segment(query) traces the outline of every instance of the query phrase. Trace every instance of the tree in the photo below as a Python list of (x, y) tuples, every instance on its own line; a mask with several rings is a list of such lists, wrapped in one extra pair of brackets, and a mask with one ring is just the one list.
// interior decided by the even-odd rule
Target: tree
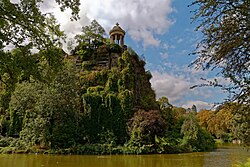
[(154, 144), (155, 142), (155, 136), (162, 137), (165, 135), (166, 129), (166, 125), (164, 120), (161, 116), (159, 111), (155, 110), (148, 111), (140, 110), (136, 112), (131, 120), (130, 120), (128, 129), (131, 136), (131, 141), (136, 140), (134, 141), (139, 141), (139, 143), (148, 144)]
[(162, 97), (158, 99), (158, 104), (160, 105), (160, 109), (162, 110), (170, 108), (168, 109), (170, 109), (174, 108), (173, 107), (169, 102), (168, 98), (166, 97)]
[[(58, 59), (54, 57), (56, 55), (51, 53), (43, 54), (36, 54), (38, 55), (31, 54), (31, 49), (36, 48), (41, 51), (48, 50), (53, 50), (55, 46), (61, 46), (61, 41), (64, 37), (64, 33), (62, 32), (53, 15), (49, 14), (44, 14), (41, 12), (39, 6), (44, 2), (41, 0), (32, 0), (34, 1), (22, 0), (14, 3), (9, 0), (1, 0), (0, 3), (0, 71), (0, 83), (1, 87), (0, 91), (0, 110), (4, 111), (7, 109), (11, 94), (15, 88), (15, 84), (22, 81), (29, 80), (32, 75), (33, 79), (38, 77), (40, 73), (39, 70), (40, 68), (38, 64), (39, 60), (48, 61), (50, 65), (54, 63), (50, 60), (57, 61)], [(72, 19), (77, 19), (79, 10), (79, 0), (55, 0), (60, 6), (62, 11), (68, 8), (72, 8)], [(16, 48), (15, 50), (9, 51), (5, 51), (8, 46)]]
[(250, 109), (249, 105), (236, 105), (237, 109), (233, 119), (233, 131), (232, 129), (235, 138), (238, 139), (240, 139), (244, 145), (249, 146), (250, 146)]
[(58, 148), (71, 147), (76, 141), (77, 137), (79, 115), (80, 105), (80, 100), (77, 76), (76, 77), (77, 72), (73, 63), (65, 61), (61, 69), (49, 84), (41, 82), (24, 82), (17, 84), (16, 88), (11, 97), (9, 112), (9, 128), (8, 135), (19, 134), (20, 136), (19, 141), (26, 146), (42, 145), (51, 148)]
[(30, 76), (33, 76), (33, 78), (40, 78), (40, 73), (36, 62), (37, 60), (35, 56), (31, 54), (29, 45), (27, 45), (27, 46), (12, 50), (11, 52), (6, 52), (0, 51), (0, 81), (2, 84), (2, 90), (0, 90), (0, 109), (4, 110), (8, 108), (8, 104), (10, 99), (11, 93), (14, 91), (16, 83), (24, 81), (28, 81), (30, 80)]
[(175, 122), (182, 118), (186, 113), (186, 109), (185, 109), (181, 107), (175, 107), (175, 105), (172, 109), (174, 114), (174, 118)]
[(105, 31), (103, 27), (95, 20), (93, 20), (89, 25), (82, 27), (82, 34), (79, 34), (75, 36), (75, 38), (77, 45), (73, 51), (71, 52), (74, 54), (76, 54), (84, 61), (93, 59), (94, 55), (97, 51), (96, 49), (101, 45), (104, 44), (104, 39)]
[(95, 47), (99, 45), (98, 44), (103, 42), (104, 38), (105, 32), (104, 28), (95, 20), (93, 20), (90, 24), (90, 25), (82, 27), (82, 34), (80, 35), (76, 35), (75, 38), (76, 39), (78, 44), (86, 44), (90, 47), (97, 48)]
[(248, 105), (244, 105), (237, 103), (226, 103), (218, 107), (216, 111), (202, 110), (198, 112), (196, 116), (201, 126), (209, 131), (212, 135), (225, 141), (230, 142), (234, 139), (240, 140), (242, 142), (246, 145), (250, 144), (249, 132), (250, 132), (249, 128), (250, 126), (249, 122), (250, 118), (249, 107)]
[(211, 126), (215, 127), (213, 126), (215, 126), (215, 122), (213, 120), (215, 119), (216, 115), (214, 111), (208, 110), (202, 110), (198, 112), (196, 116), (197, 120), (198, 119), (200, 126), (206, 129), (211, 133), (212, 133)]
[[(24, 45), (29, 41), (34, 47), (38, 48), (42, 48), (53, 45), (60, 42), (59, 38), (60, 39), (63, 35), (59, 28), (59, 26), (56, 22), (55, 18), (50, 14), (44, 14), (41, 12), (39, 7), (43, 1), (41, 0), (34, 0), (32, 1), (22, 0), (18, 3), (14, 3), (8, 0), (2, 0), (0, 3), (0, 49), (2, 49), (10, 44), (14, 46), (14, 47), (18, 47)], [(79, 0), (54, 0), (60, 5), (62, 12), (66, 8), (72, 8), (72, 19), (78, 19), (79, 5), (80, 5)]]
[(61, 48), (51, 46), (49, 49), (43, 50), (36, 54), (32, 54), (30, 50), (32, 45), (27, 45), (22, 47), (16, 48), (9, 52), (0, 51), (1, 56), (0, 57), (0, 81), (2, 84), (2, 90), (0, 90), (0, 112), (5, 111), (8, 107), (10, 99), (12, 93), (15, 89), (17, 83), (20, 83), (24, 81), (38, 81), (50, 82), (56, 74), (60, 69), (63, 64), (62, 62), (64, 57), (65, 53)]
[(213, 149), (215, 146), (215, 141), (214, 141), (212, 136), (205, 130), (201, 128), (196, 119), (194, 113), (189, 113), (189, 114), (185, 116), (185, 119), (181, 127), (181, 134), (183, 134), (183, 138), (181, 141), (181, 146), (185, 149), (189, 150), (190, 151), (204, 151)]
[(203, 33), (203, 39), (197, 44), (197, 51), (192, 54), (198, 55), (198, 58), (190, 65), (196, 65), (196, 68), (206, 70), (217, 68), (222, 76), (226, 79), (230, 81), (229, 85), (222, 84), (215, 80), (199, 86), (206, 85), (220, 87), (230, 93), (229, 100), (233, 101), (237, 100), (237, 101), (250, 104), (250, 85), (250, 74), (249, 76), (250, 54), (250, 0), (229, 0), (225, 1), (213, 0), (195, 0), (190, 6), (199, 6), (194, 12), (194, 21), (201, 21), (197, 29)]
[(160, 112), (166, 123), (166, 127), (167, 131), (171, 131), (174, 124), (174, 116), (175, 116), (173, 111), (172, 110), (173, 106), (169, 103), (168, 98), (164, 97), (160, 97), (162, 98), (159, 98), (157, 102), (158, 102), (160, 108)]

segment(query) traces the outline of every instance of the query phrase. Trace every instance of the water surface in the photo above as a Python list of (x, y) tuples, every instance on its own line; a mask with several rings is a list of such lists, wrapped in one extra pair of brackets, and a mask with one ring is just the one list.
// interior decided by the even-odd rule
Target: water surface
[(250, 152), (245, 149), (241, 147), (235, 146), (226, 146), (224, 145), (212, 152), (196, 153), (172, 154), (166, 154), (144, 155), (111, 155), (103, 156), (101, 155), (97, 156), (75, 155), (52, 155), (30, 154), (0, 154), (0, 167), (231, 167), (233, 164), (246, 161), (247, 158), (250, 158)]

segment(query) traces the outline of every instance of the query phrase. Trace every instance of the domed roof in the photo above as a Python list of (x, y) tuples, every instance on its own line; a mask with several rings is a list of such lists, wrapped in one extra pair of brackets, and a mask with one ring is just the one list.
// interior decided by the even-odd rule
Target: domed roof
[(117, 24), (112, 28), (114, 29), (111, 29), (109, 33), (110, 35), (115, 32), (120, 32), (125, 35), (125, 31), (119, 26), (119, 23), (115, 23)]

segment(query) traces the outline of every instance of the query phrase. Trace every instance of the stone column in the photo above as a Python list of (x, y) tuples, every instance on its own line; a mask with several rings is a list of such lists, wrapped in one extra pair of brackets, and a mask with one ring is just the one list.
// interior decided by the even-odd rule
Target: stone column
[(112, 38), (114, 38), (111, 34), (110, 38), (110, 42), (111, 44), (114, 43), (114, 39)]
[(123, 46), (124, 44), (124, 36), (121, 36), (121, 44), (119, 45)]
[(117, 44), (120, 44), (120, 35), (117, 35)]
[(115, 43), (117, 43), (117, 35), (115, 35)]

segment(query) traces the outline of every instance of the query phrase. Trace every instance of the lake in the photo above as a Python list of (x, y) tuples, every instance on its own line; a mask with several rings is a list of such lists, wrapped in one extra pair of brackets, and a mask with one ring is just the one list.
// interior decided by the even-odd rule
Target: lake
[(32, 154), (0, 154), (0, 167), (230, 167), (234, 164), (239, 162), (243, 162), (250, 158), (250, 149), (248, 152), (246, 148), (233, 145), (221, 145), (216, 150), (212, 152), (194, 153), (172, 154), (165, 154), (143, 155), (104, 155), (106, 156), (98, 155), (100, 156), (94, 155), (89, 156), (87, 155), (54, 155)]

